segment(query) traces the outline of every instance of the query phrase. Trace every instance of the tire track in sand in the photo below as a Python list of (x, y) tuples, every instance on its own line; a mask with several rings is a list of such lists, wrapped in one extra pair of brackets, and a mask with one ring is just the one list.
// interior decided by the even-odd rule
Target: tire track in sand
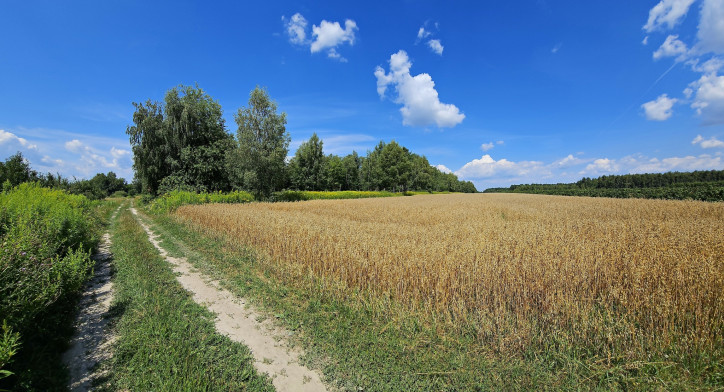
[(218, 281), (210, 280), (194, 270), (191, 264), (184, 258), (171, 257), (159, 244), (158, 237), (140, 218), (135, 208), (130, 208), (136, 219), (146, 232), (150, 241), (163, 257), (173, 266), (174, 272), (180, 273), (177, 279), (188, 292), (192, 293), (194, 301), (206, 307), (217, 315), (215, 322), (217, 331), (249, 347), (254, 357), (254, 365), (259, 371), (268, 373), (277, 391), (319, 392), (327, 390), (318, 373), (300, 364), (299, 358), (303, 352), (288, 346), (285, 339), (286, 331), (274, 327), (270, 321), (258, 322), (263, 316), (248, 305), (245, 300), (220, 287)]

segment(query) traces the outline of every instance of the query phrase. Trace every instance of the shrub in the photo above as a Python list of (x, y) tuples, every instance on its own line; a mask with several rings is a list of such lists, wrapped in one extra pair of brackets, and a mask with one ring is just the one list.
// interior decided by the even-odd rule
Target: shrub
[(250, 193), (241, 191), (236, 191), (228, 193), (199, 193), (184, 191), (173, 191), (156, 198), (150, 205), (150, 210), (155, 213), (165, 213), (174, 211), (182, 205), (193, 204), (222, 203), (244, 203), (253, 201), (254, 197)]
[(0, 293), (0, 320), (3, 324), (3, 335), (0, 339), (0, 367), (7, 363), (17, 347), (19, 338), (29, 340), (28, 331), (37, 329), (37, 322), (45, 318), (45, 312), (54, 304), (80, 289), (92, 266), (89, 254), (97, 240), (96, 229), (98, 221), (94, 213), (93, 204), (85, 196), (68, 194), (63, 191), (43, 188), (33, 183), (24, 183), (0, 195)]

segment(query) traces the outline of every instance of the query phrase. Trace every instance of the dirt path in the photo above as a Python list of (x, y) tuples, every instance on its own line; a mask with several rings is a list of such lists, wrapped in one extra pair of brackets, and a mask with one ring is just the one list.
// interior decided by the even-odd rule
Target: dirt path
[(217, 315), (215, 322), (217, 330), (235, 341), (243, 343), (251, 349), (255, 361), (254, 365), (258, 370), (269, 374), (275, 387), (279, 391), (317, 392), (327, 390), (322, 382), (318, 373), (299, 364), (300, 351), (290, 348), (285, 341), (288, 332), (274, 327), (271, 321), (256, 321), (264, 318), (262, 314), (257, 312), (248, 305), (244, 299), (237, 297), (221, 287), (217, 281), (210, 280), (194, 270), (185, 258), (173, 258), (160, 245), (157, 237), (146, 224), (141, 221), (134, 207), (131, 211), (148, 235), (149, 239), (163, 257), (174, 266), (174, 271), (180, 274), (177, 278), (184, 288), (193, 294), (193, 300), (206, 307)]
[[(106, 316), (113, 298), (113, 284), (111, 280), (112, 269), (111, 265), (112, 259), (110, 233), (105, 233), (97, 251), (92, 257), (96, 261), (93, 278), (87, 283), (78, 306), (80, 310), (75, 321), (75, 327), (76, 331), (70, 342), (70, 348), (63, 354), (63, 360), (69, 370), (70, 376), (70, 389), (75, 392), (91, 390), (93, 381), (103, 376), (102, 372), (97, 370), (97, 366), (100, 362), (111, 358), (111, 346), (115, 338), (106, 328), (109, 320)], [(114, 220), (119, 208), (113, 214), (111, 220)]]

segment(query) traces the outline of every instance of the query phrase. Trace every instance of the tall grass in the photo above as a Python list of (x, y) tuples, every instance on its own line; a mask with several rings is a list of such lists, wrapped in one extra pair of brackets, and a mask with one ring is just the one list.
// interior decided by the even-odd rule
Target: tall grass
[(31, 183), (26, 183), (0, 195), (0, 296), (0, 323), (8, 326), (0, 337), (0, 360), (0, 366), (6, 365), (12, 360), (8, 354), (17, 351), (20, 342), (19, 354), (29, 354), (33, 343), (53, 336), (52, 324), (57, 314), (55, 304), (66, 300), (80, 289), (93, 266), (89, 254), (97, 240), (97, 228), (99, 221), (94, 212), (93, 204), (83, 196), (67, 194), (63, 191), (47, 189)]
[(183, 205), (191, 205), (211, 203), (244, 203), (254, 201), (254, 196), (247, 192), (238, 191), (227, 193), (198, 193), (186, 191), (180, 191), (176, 190), (165, 194), (157, 198), (152, 201), (149, 210), (155, 213), (165, 213), (174, 211), (179, 207)]
[(281, 192), (276, 192), (272, 197), (272, 201), (281, 201), (279, 202), (289, 201), (327, 200), (340, 199), (351, 199), (370, 198), (389, 197), (402, 196), (407, 194), (382, 191), (283, 191)]
[(214, 205), (179, 208), (177, 215), (203, 227), (210, 233), (223, 233), (234, 243), (249, 244), (268, 256), (285, 277), (311, 274), (342, 284), (336, 295), (341, 299), (352, 296), (364, 302), (364, 295), (392, 299), (433, 320), (447, 320), (462, 334), (474, 334), (479, 344), (504, 357), (551, 350), (585, 360), (588, 367), (603, 365), (626, 372), (651, 365), (678, 368), (678, 374), (705, 374), (714, 384), (724, 382), (721, 373), (724, 356), (724, 232), (719, 228), (724, 220), (724, 205), (698, 202), (596, 199), (522, 195), (450, 195), (444, 196), (366, 200), (326, 201), (228, 206)]

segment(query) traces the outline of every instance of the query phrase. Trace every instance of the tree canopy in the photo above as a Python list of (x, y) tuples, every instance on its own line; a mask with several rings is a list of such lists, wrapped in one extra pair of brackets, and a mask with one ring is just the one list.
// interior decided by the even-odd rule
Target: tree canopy
[(230, 172), (233, 186), (242, 189), (254, 192), (258, 195), (268, 196), (274, 191), (281, 189), (285, 183), (285, 162), (291, 137), (286, 130), (286, 113), (277, 114), (277, 104), (269, 96), (266, 90), (257, 86), (250, 94), (248, 106), (240, 108), (235, 116), (235, 120), (238, 126), (237, 135), (237, 146), (229, 157), (227, 166)]
[(134, 125), (127, 128), (134, 155), (134, 168), (137, 179), (141, 182), (143, 191), (153, 194), (174, 189), (183, 189), (208, 191), (227, 190), (229, 182), (224, 166), (227, 152), (233, 144), (232, 136), (226, 131), (221, 106), (199, 87), (179, 86), (167, 91), (163, 104), (149, 100), (145, 104), (133, 103), (136, 110), (133, 117)]

